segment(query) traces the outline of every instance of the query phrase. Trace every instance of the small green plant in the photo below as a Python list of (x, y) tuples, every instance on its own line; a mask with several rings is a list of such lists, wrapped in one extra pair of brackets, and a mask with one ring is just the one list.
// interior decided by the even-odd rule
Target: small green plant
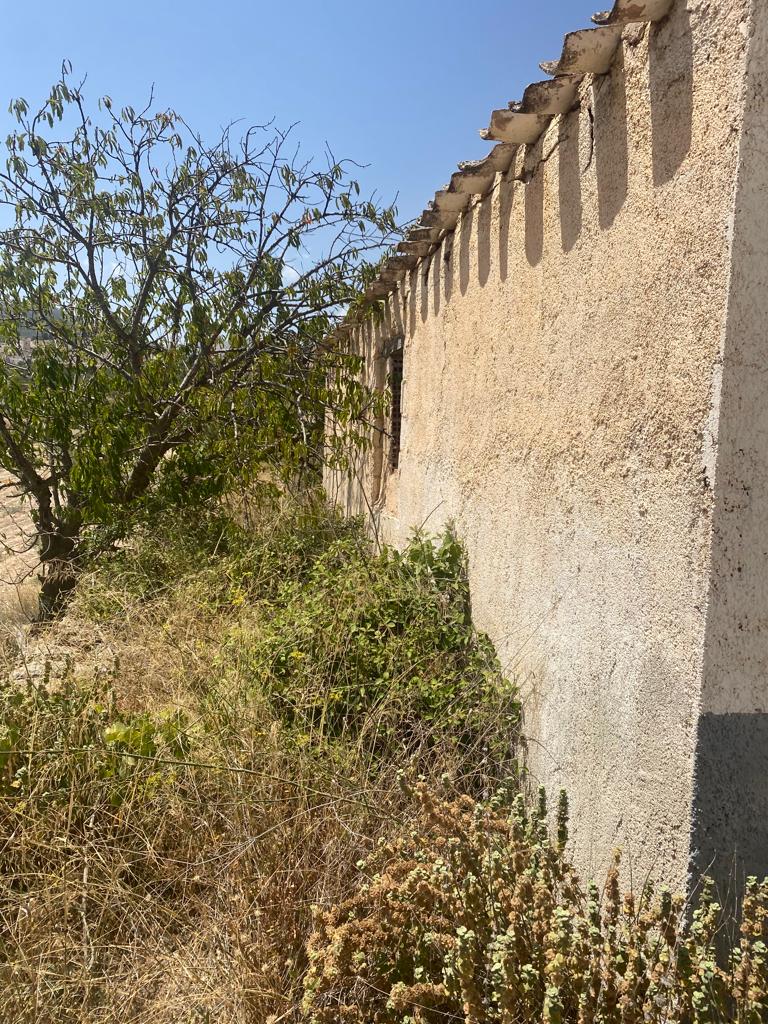
[(427, 1024), (454, 1020), (472, 1024), (707, 1024), (726, 1021), (757, 1024), (768, 1016), (768, 882), (748, 881), (739, 943), (725, 968), (718, 965), (716, 947), (721, 910), (707, 884), (689, 925), (682, 914), (682, 901), (648, 887), (638, 897), (619, 894), (618, 857), (601, 894), (595, 884), (583, 888), (563, 851), (567, 837), (567, 806), (561, 795), (554, 839), (550, 835), (543, 792), (536, 810), (528, 812), (519, 793), (509, 807), (504, 799), (478, 803), (467, 797), (444, 799), (422, 782), (411, 790), (421, 811), (414, 825), (382, 844), (361, 865), (362, 880), (356, 893), (330, 910), (317, 912), (303, 1007), (311, 1024)]
[(68, 665), (61, 679), (51, 682), (49, 665), (39, 683), (0, 682), (0, 798), (25, 802), (32, 798), (50, 802), (69, 803), (74, 793), (88, 793), (93, 803), (100, 803), (105, 796), (111, 805), (119, 804), (128, 793), (135, 795), (137, 784), (157, 783), (156, 762), (172, 765), (173, 760), (184, 757), (190, 746), (187, 718), (178, 708), (154, 715), (144, 712), (118, 715), (110, 678), (92, 680), (86, 685), (76, 682)]

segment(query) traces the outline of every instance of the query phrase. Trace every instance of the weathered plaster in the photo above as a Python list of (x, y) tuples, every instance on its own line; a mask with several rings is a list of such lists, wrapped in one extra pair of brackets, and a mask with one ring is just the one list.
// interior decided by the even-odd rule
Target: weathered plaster
[(571, 797), (573, 849), (583, 871), (602, 873), (618, 843), (637, 878), (652, 870), (681, 885), (686, 878), (705, 643), (716, 613), (710, 593), (714, 466), (724, 463), (716, 441), (730, 379), (726, 371), (719, 405), (716, 386), (724, 339), (736, 327), (729, 273), (735, 186), (744, 103), (747, 1), (676, 0), (669, 16), (655, 25), (626, 27), (607, 74), (582, 81), (578, 109), (553, 119), (536, 144), (518, 152), (509, 170), (457, 219), (457, 227), (400, 283), (384, 323), (360, 329), (357, 339), (369, 355), (369, 375), (382, 374), (379, 345), (394, 332), (405, 336), (402, 449), (398, 471), (388, 475), (381, 454), (359, 458), (353, 480), (327, 476), (328, 491), (351, 512), (367, 512), (384, 540), (402, 544), (414, 526), (454, 522), (468, 549), (474, 615), (524, 689), (532, 773), (552, 790), (565, 785)]
[(731, 232), (732, 250), (727, 307), (713, 401), (714, 506), (710, 581), (701, 696), (701, 713), (694, 779), (692, 869), (713, 872), (724, 886), (747, 873), (768, 873), (768, 8), (763, 2), (754, 6), (751, 20), (743, 26), (748, 42), (744, 113)]

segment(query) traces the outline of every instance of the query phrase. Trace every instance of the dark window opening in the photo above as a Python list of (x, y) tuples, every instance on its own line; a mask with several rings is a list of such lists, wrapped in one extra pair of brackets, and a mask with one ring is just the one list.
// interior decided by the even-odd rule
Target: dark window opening
[(391, 399), (389, 456), (388, 460), (390, 469), (396, 469), (399, 464), (401, 435), (403, 363), (403, 351), (400, 349), (392, 354), (390, 361), (390, 387)]

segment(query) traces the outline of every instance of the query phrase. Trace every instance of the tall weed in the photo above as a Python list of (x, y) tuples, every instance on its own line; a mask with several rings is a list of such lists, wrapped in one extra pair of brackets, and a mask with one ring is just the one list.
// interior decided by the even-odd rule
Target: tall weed
[(543, 792), (531, 813), (518, 793), (511, 806), (505, 806), (505, 794), (489, 802), (446, 798), (422, 783), (412, 790), (420, 811), (417, 820), (382, 842), (361, 865), (361, 879), (355, 892), (331, 910), (317, 908), (304, 1005), (310, 1024), (436, 1024), (450, 1020), (473, 1024), (759, 1024), (768, 1018), (768, 882), (748, 881), (739, 941), (725, 965), (718, 963), (718, 932), (723, 916), (708, 884), (689, 922), (680, 901), (663, 889), (620, 896), (618, 859), (601, 892), (595, 884), (583, 887), (566, 855), (567, 803), (561, 794), (555, 837), (550, 835)]

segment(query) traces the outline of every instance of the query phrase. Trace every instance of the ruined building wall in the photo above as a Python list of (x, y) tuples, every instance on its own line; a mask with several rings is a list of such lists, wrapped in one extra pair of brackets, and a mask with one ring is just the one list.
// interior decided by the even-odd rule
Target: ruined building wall
[[(717, 811), (706, 807), (735, 724), (721, 715), (765, 710), (766, 641), (758, 633), (768, 625), (768, 410), (765, 363), (765, 104), (747, 70), (757, 54), (766, 14), (746, 1), (677, 0), (662, 22), (626, 26), (608, 72), (581, 81), (576, 109), (555, 118), (536, 144), (519, 148), (510, 167), (387, 297), (385, 321), (357, 328), (350, 341), (366, 354), (368, 379), (385, 386), (388, 345), (403, 337), (402, 436), (399, 466), (388, 469), (385, 439), (361, 457), (350, 476), (327, 474), (326, 490), (347, 511), (365, 513), (381, 540), (402, 545), (416, 525), (434, 531), (451, 521), (467, 546), (474, 615), (523, 689), (532, 777), (571, 795), (573, 852), (582, 871), (603, 873), (617, 844), (637, 879), (650, 870), (682, 885), (688, 869), (693, 813), (700, 859), (717, 846)], [(753, 654), (743, 656), (733, 622), (741, 615), (752, 634)], [(746, 472), (764, 498), (758, 515), (744, 496)], [(762, 559), (748, 570), (749, 591), (739, 591), (736, 578), (756, 547)], [(700, 745), (707, 728), (719, 735), (717, 752), (702, 757)], [(738, 261), (754, 261), (751, 277), (731, 267), (731, 246)], [(716, 518), (736, 503), (739, 522)], [(722, 716), (708, 727), (700, 710)], [(753, 137), (745, 144), (745, 118)]]

